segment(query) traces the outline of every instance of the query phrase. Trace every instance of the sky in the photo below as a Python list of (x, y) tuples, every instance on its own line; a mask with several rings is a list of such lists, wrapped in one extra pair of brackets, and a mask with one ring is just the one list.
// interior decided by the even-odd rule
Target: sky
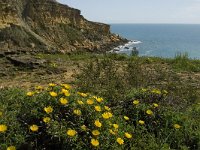
[(81, 10), (81, 14), (87, 19), (93, 21), (101, 22), (106, 23), (164, 23), (187, 24), (200, 24), (200, 0), (56, 0), (62, 4), (66, 4), (71, 7), (76, 8)]

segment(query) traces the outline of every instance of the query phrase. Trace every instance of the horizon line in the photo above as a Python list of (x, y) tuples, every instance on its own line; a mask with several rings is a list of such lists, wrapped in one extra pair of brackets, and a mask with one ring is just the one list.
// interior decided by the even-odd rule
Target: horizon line
[(168, 24), (181, 25), (200, 25), (200, 23), (111, 23), (105, 22), (105, 24)]

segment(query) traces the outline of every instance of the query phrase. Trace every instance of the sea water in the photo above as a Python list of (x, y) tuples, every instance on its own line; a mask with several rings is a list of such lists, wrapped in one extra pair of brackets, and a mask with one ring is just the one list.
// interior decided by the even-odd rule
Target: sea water
[(170, 58), (176, 57), (174, 56), (178, 54), (183, 54), (187, 53), (188, 54), (190, 58), (196, 59), (200, 59), (200, 25), (178, 24), (111, 24), (111, 32), (118, 34), (130, 40), (138, 40), (142, 42), (143, 43), (135, 45), (139, 51), (139, 55), (142, 56), (152, 56)]

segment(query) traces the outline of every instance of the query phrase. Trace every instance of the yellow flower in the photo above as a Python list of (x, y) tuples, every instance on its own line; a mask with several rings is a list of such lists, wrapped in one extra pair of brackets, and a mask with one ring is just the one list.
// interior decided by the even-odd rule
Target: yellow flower
[(120, 145), (124, 144), (124, 140), (121, 138), (117, 138), (117, 140), (116, 140)]
[(181, 128), (182, 127), (178, 124), (174, 124), (174, 128), (177, 129)]
[(39, 128), (37, 125), (34, 124), (30, 126), (30, 130), (34, 132), (37, 132)]
[(46, 107), (45, 106), (44, 111), (48, 114), (53, 112), (53, 108), (50, 106)]
[(60, 85), (66, 88), (64, 89), (71, 89), (71, 86), (68, 84), (62, 84)]
[(57, 85), (53, 83), (49, 83), (49, 86), (52, 87), (56, 86)]
[(31, 97), (32, 96), (34, 95), (34, 92), (27, 92), (26, 95)]
[(38, 90), (42, 90), (44, 88), (41, 86), (36, 86), (35, 89)]
[(63, 89), (62, 88), (61, 93), (68, 97), (70, 96), (70, 94), (69, 90)]
[(85, 93), (78, 92), (76, 93), (83, 97), (87, 97), (88, 95)]
[(129, 120), (129, 117), (125, 116), (124, 117), (125, 120)]
[(114, 135), (117, 133), (115, 132), (111, 129), (109, 129), (109, 132)]
[(101, 107), (99, 106), (95, 106), (95, 110), (99, 112), (101, 111)]
[(68, 102), (68, 100), (64, 98), (60, 98), (60, 102), (62, 105), (66, 105)]
[(125, 135), (126, 138), (132, 138), (132, 135), (126, 132)]
[(61, 89), (61, 93), (63, 93), (63, 94), (67, 92), (70, 92), (66, 89)]
[(108, 106), (104, 106), (105, 110), (110, 111), (111, 110)]
[(55, 92), (49, 92), (49, 93), (52, 97), (56, 97), (58, 94)]
[(78, 133), (74, 130), (70, 129), (67, 131), (67, 135), (71, 136), (72, 137), (76, 135)]
[(91, 105), (95, 102), (91, 99), (89, 99), (85, 102), (87, 102), (87, 104)]
[(134, 105), (138, 105), (139, 104), (139, 100), (134, 100), (133, 103)]
[(99, 120), (95, 120), (95, 124), (94, 122), (95, 126), (96, 126), (100, 128), (102, 125), (102, 124)]
[(70, 95), (70, 92), (68, 92), (70, 91), (66, 92), (63, 94), (67, 97), (71, 96)]
[(16, 150), (16, 147), (14, 146), (11, 146), (7, 147), (7, 150)]
[(51, 119), (48, 117), (44, 117), (43, 120), (43, 122), (48, 123)]
[(102, 114), (102, 116), (104, 119), (108, 119), (112, 117), (113, 116), (112, 113), (108, 112), (106, 112)]
[(158, 89), (154, 89), (150, 92), (157, 94), (161, 94), (161, 91)]
[(103, 98), (99, 97), (95, 99), (97, 100), (96, 101), (100, 103), (101, 102), (103, 101)]
[(154, 113), (150, 110), (148, 110), (145, 112), (149, 115), (152, 115)]
[(99, 141), (95, 139), (91, 139), (91, 144), (96, 147), (99, 146)]
[(85, 103), (81, 100), (77, 100), (77, 102), (79, 105), (83, 105)]
[(79, 116), (81, 115), (81, 110), (77, 109), (76, 109), (72, 112), (75, 112), (73, 113)]
[(116, 129), (120, 128), (119, 127), (119, 125), (117, 124), (113, 124), (113, 127)]
[(87, 127), (84, 125), (83, 126), (82, 124), (81, 129), (85, 131), (87, 130)]
[(142, 120), (137, 121), (139, 122), (139, 124), (143, 125), (145, 122)]
[(0, 124), (0, 132), (5, 132), (7, 130), (7, 126), (3, 124)]
[(159, 106), (157, 103), (153, 103), (153, 105), (155, 108)]
[(93, 130), (92, 133), (95, 137), (96, 136), (100, 135), (100, 132), (97, 130)]
[(1, 113), (0, 111), (0, 118), (3, 114), (2, 111)]

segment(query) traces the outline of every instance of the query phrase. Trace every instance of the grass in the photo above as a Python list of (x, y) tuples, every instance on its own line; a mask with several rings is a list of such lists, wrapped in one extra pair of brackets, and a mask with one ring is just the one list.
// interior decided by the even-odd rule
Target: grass
[(111, 54), (101, 55), (87, 53), (85, 54), (59, 55), (61, 54), (49, 55), (41, 54), (36, 57), (48, 60), (48, 64), (57, 63), (52, 66), (47, 65), (45, 69), (62, 68), (68, 69), (78, 62), (77, 70), (79, 70), (74, 78), (72, 86), (65, 84), (59, 84), (67, 81), (58, 70), (55, 74), (60, 74), (53, 79), (56, 84), (48, 84), (49, 79), (42, 85), (37, 87), (35, 82), (29, 89), (17, 88), (0, 88), (0, 125), (6, 126), (7, 130), (0, 126), (0, 147), (6, 150), (9, 146), (13, 146), (18, 149), (105, 149), (136, 149), (140, 150), (159, 149), (164, 150), (169, 149), (192, 150), (198, 150), (200, 147), (200, 127), (199, 123), (200, 119), (200, 91), (199, 83), (200, 75), (199, 66), (200, 60), (190, 60), (187, 55), (181, 55), (177, 56), (173, 59), (167, 59), (148, 57), (139, 57), (135, 56), (129, 57), (122, 55)]

